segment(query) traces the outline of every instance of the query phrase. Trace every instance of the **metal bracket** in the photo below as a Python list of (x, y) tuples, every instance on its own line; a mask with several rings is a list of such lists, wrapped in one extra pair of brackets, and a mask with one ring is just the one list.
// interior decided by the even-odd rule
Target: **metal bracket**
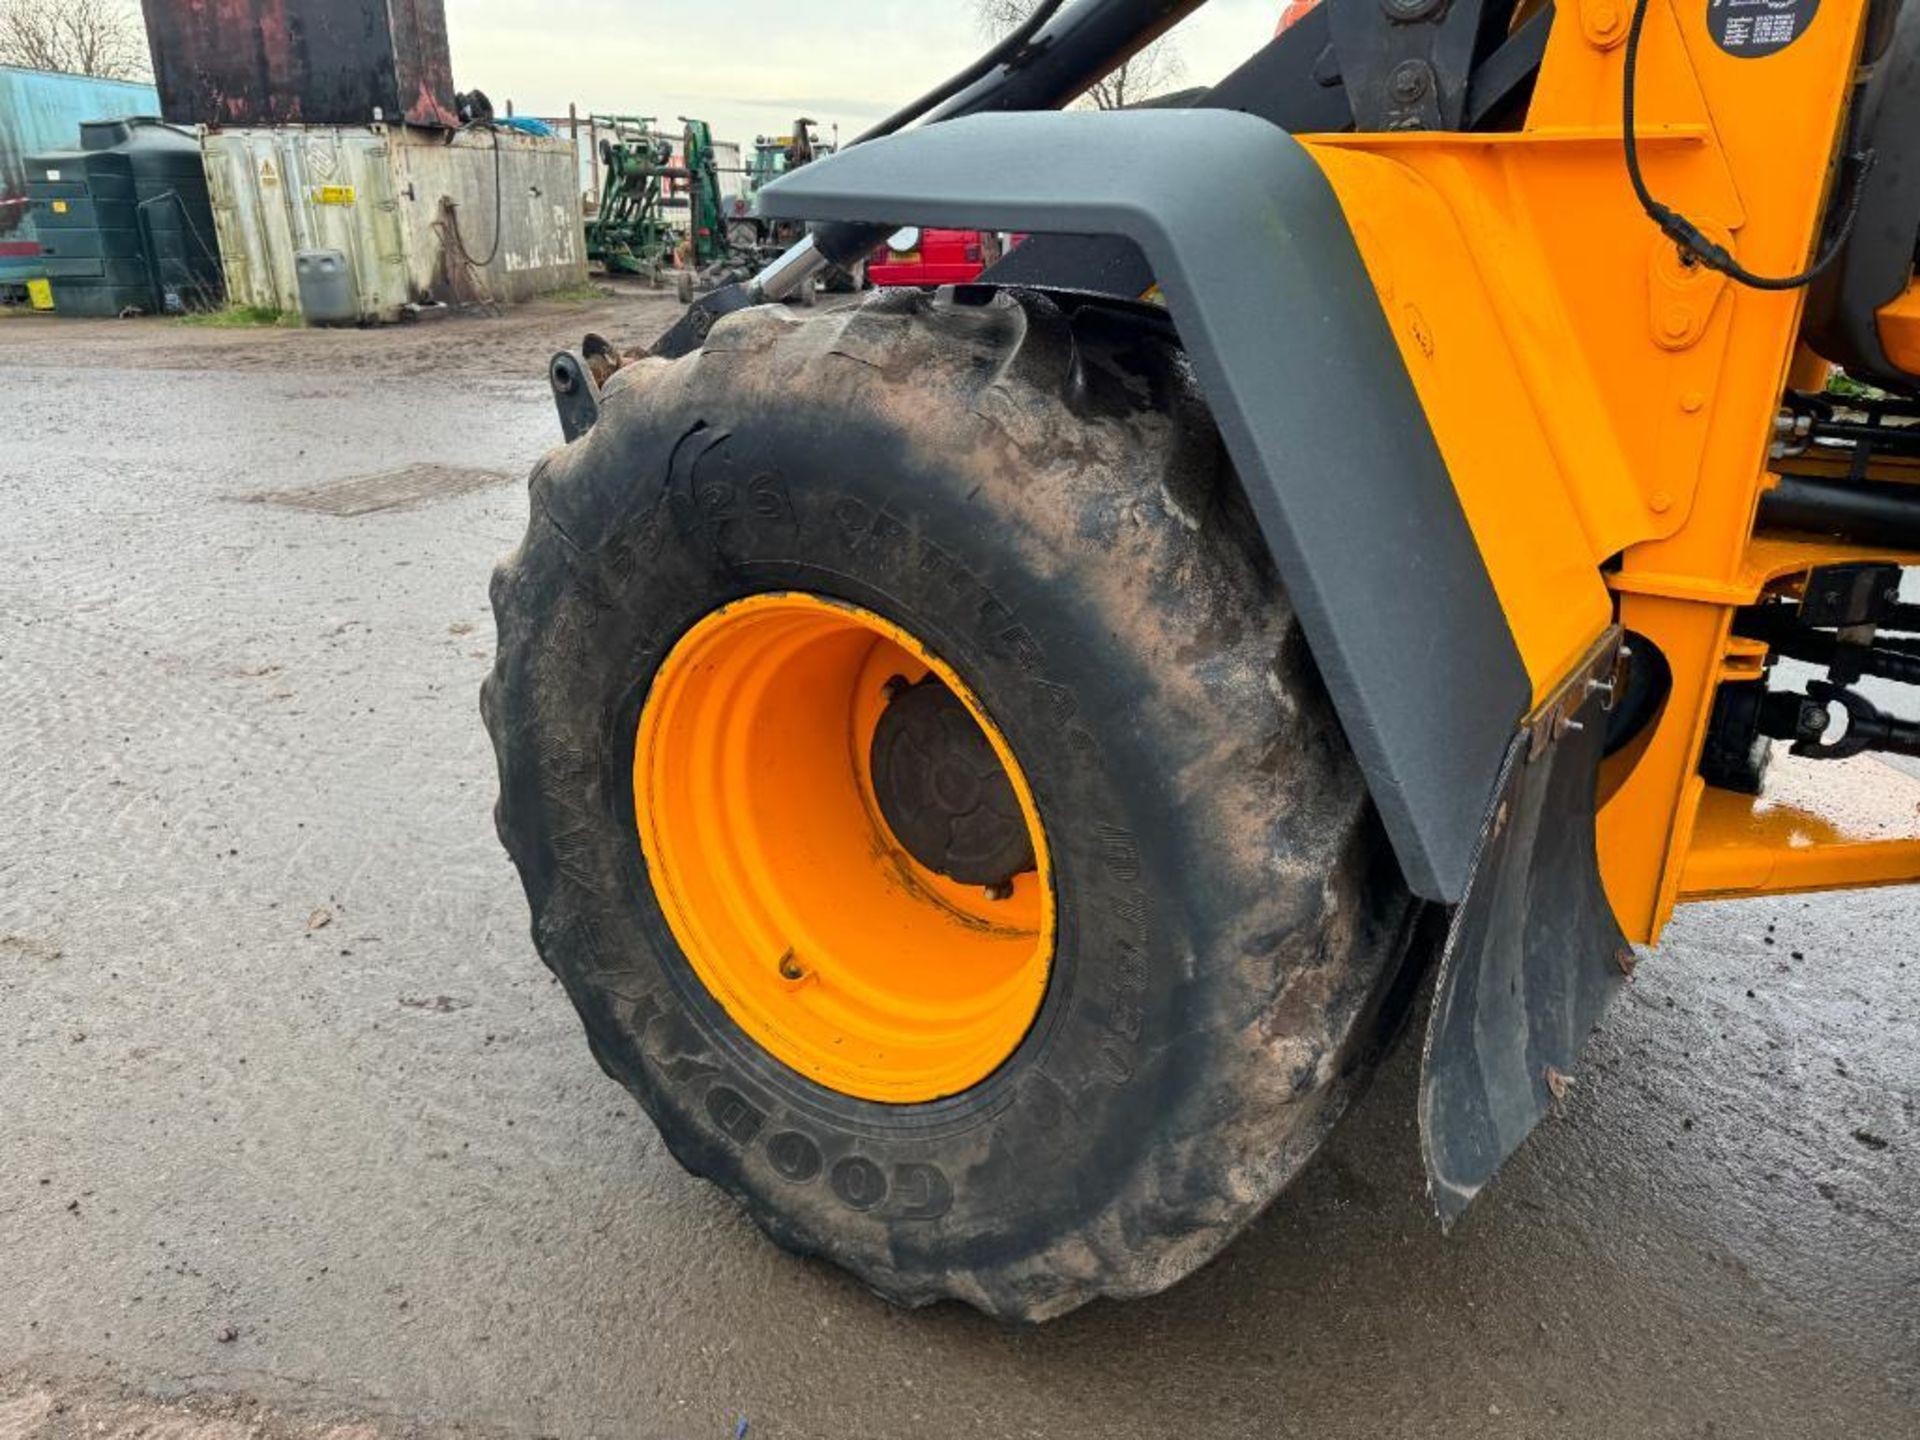
[(570, 444), (584, 436), (598, 421), (601, 408), (601, 392), (584, 360), (572, 351), (561, 351), (554, 355), (549, 366), (549, 379), (565, 441)]
[(1358, 130), (1455, 130), (1463, 127), (1484, 0), (1327, 0), (1333, 49)]
[[(1650, 242), (1649, 265), (1649, 326), (1652, 339), (1662, 349), (1679, 353), (1694, 346), (1706, 335), (1717, 303), (1729, 284), (1725, 276), (1700, 263), (1689, 264), (1673, 241), (1659, 235)], [(1716, 244), (1731, 251), (1734, 243), (1731, 233), (1716, 223), (1701, 221), (1700, 228)]]
[(1862, 626), (1875, 627), (1894, 619), (1900, 605), (1902, 566), (1875, 562), (1855, 562), (1816, 567), (1809, 572), (1798, 605), (1798, 619), (1802, 624), (1816, 628), (1845, 629)]

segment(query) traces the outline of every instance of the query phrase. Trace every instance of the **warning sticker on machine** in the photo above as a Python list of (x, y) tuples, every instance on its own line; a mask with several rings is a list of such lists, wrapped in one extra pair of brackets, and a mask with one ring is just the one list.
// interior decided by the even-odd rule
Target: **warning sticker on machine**
[(1805, 32), (1817, 12), (1820, 0), (1709, 0), (1709, 30), (1717, 44), (1726, 52), (1739, 58), (1758, 58), (1774, 54), (1790, 45)]
[(355, 187), (347, 185), (319, 185), (310, 188), (310, 200), (318, 205), (353, 206), (357, 197)]

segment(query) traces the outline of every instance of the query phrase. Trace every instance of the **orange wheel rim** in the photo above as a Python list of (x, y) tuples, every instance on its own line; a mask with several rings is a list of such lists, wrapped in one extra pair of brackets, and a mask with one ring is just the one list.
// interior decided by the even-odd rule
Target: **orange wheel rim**
[[(701, 984), (749, 1038), (789, 1067), (837, 1093), (902, 1105), (936, 1100), (972, 1088), (993, 1074), (1017, 1049), (1039, 1014), (1052, 966), (1056, 920), (1049, 853), (1031, 789), (1005, 737), (958, 675), (910, 633), (873, 612), (800, 592), (743, 599), (705, 616), (674, 646), (652, 682), (639, 722), (634, 774), (637, 826), (655, 894), (679, 946)], [(945, 685), (985, 736), (1016, 798), (1031, 846), (1032, 866), (995, 889), (959, 882), (917, 860), (892, 832), (877, 800), (869, 756), (876, 727), (901, 681)]]

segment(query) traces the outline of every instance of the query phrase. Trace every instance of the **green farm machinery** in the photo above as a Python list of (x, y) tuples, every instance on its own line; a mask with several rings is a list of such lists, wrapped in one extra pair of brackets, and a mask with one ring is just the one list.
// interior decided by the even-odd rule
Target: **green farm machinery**
[[(587, 258), (611, 273), (637, 275), (660, 287), (671, 272), (681, 300), (690, 303), (695, 292), (714, 289), (748, 276), (778, 250), (804, 236), (805, 226), (791, 224), (763, 234), (751, 220), (743, 226), (727, 200), (710, 124), (683, 116), (679, 149), (651, 116), (595, 116), (594, 128), (607, 132), (598, 144), (603, 178), (599, 210), (587, 226)], [(755, 178), (768, 179), (809, 162), (817, 153), (810, 122), (801, 122), (799, 143), (782, 136), (776, 161), (757, 155)], [(797, 298), (807, 305), (813, 303), (814, 287), (808, 284)], [(763, 140), (759, 149), (771, 153), (775, 143)]]
[(663, 213), (664, 185), (675, 172), (672, 140), (655, 130), (652, 117), (595, 116), (594, 127), (612, 132), (598, 142), (602, 174), (600, 207), (586, 228), (588, 262), (601, 264), (609, 273), (637, 275), (658, 286), (674, 259), (677, 236)]
[(683, 165), (686, 175), (686, 192), (689, 209), (688, 257), (694, 269), (704, 271), (733, 259), (728, 241), (724, 214), (722, 182), (710, 125), (705, 121), (681, 117), (684, 126)]
[(681, 116), (683, 129), (678, 157), (671, 137), (657, 129), (652, 117), (595, 116), (594, 127), (612, 132), (599, 145), (603, 176), (600, 208), (587, 227), (587, 257), (611, 273), (636, 274), (659, 286), (671, 270), (682, 299), (690, 302), (695, 287), (708, 288), (740, 278), (758, 263), (756, 253), (737, 254), (729, 242), (720, 172), (711, 127), (706, 121)]

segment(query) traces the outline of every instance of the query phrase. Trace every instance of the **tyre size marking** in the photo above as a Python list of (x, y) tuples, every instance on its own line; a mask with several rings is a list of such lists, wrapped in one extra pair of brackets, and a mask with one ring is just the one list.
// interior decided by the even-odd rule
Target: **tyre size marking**
[(790, 528), (797, 527), (798, 518), (785, 482), (777, 473), (763, 472), (749, 480), (747, 491), (749, 507), (756, 516), (763, 519), (784, 521)]
[(1126, 1084), (1135, 1073), (1132, 1055), (1145, 1023), (1144, 999), (1148, 985), (1149, 926), (1147, 900), (1136, 887), (1142, 868), (1137, 838), (1124, 828), (1102, 822), (1093, 827), (1107, 875), (1127, 889), (1110, 903), (1110, 912), (1127, 933), (1115, 942), (1116, 948), (1104, 991), (1104, 1032), (1097, 1053), (1099, 1066), (1108, 1081), (1117, 1086)]
[(711, 432), (712, 440), (681, 464), (678, 455), (669, 473), (667, 503), (675, 529), (683, 539), (698, 535), (715, 556), (731, 563), (744, 556), (748, 532), (759, 522), (777, 523), (790, 532), (798, 529), (798, 515), (785, 479), (775, 471), (759, 470), (742, 480), (728, 452), (729, 432)]
[(1111, 876), (1117, 881), (1129, 885), (1138, 880), (1140, 873), (1140, 859), (1137, 840), (1129, 831), (1101, 822), (1094, 828), (1101, 845), (1103, 863)]

